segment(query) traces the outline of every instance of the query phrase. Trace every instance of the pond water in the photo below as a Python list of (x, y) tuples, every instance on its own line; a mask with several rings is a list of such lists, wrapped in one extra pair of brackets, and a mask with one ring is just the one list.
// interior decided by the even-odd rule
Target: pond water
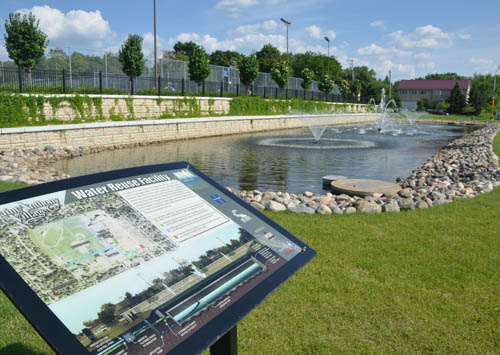
[(351, 178), (361, 178), (378, 179), (395, 182), (396, 177), (405, 177), (450, 141), (467, 133), (469, 128), (458, 126), (418, 124), (420, 125), (400, 125), (398, 129), (379, 132), (371, 125), (359, 126), (328, 127), (317, 144), (308, 128), (299, 129), (205, 138), (168, 142), (146, 146), (107, 151), (56, 162), (53, 166), (73, 176), (135, 166), (181, 161), (187, 161), (222, 185), (245, 190), (257, 189), (263, 191), (287, 191), (293, 193), (302, 193), (303, 191), (322, 192), (322, 176), (327, 175), (341, 175)]

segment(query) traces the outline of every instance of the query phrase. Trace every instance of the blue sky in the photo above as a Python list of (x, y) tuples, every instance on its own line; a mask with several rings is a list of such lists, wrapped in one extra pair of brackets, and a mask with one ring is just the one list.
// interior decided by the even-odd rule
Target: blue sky
[[(247, 54), (260, 49), (266, 42), (286, 51), (286, 30), (280, 16), (292, 22), (289, 33), (289, 46), (292, 53), (308, 51), (327, 53), (327, 44), (323, 37), (327, 35), (332, 39), (330, 51), (346, 68), (352, 58), (355, 65), (366, 65), (374, 69), (379, 77), (385, 77), (390, 69), (394, 80), (411, 78), (429, 73), (450, 71), (465, 75), (494, 71), (500, 63), (500, 1), (494, 0), (460, 2), (445, 0), (397, 1), (265, 0), (166, 1), (157, 0), (157, 29), (160, 49), (171, 49), (175, 42), (191, 40), (204, 46), (207, 51), (231, 49)], [(107, 50), (116, 51), (130, 32), (144, 36), (144, 53), (152, 59), (153, 27), (153, 0), (136, 2), (115, 0), (75, 2), (49, 0), (44, 2), (21, 0), (2, 0), (0, 4), (0, 21), (4, 23), (10, 11), (32, 11), (40, 20), (40, 26), (49, 37), (51, 47), (71, 47), (77, 49), (92, 49), (97, 56)], [(6, 51), (0, 41), (0, 60), (7, 59)]]

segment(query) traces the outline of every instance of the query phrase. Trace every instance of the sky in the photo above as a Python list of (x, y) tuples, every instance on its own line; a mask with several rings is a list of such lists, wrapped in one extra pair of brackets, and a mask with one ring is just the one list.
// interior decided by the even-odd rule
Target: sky
[[(432, 73), (455, 72), (469, 77), (476, 73), (493, 73), (500, 63), (500, 0), (465, 1), (435, 0), (406, 1), (286, 0), (225, 0), (183, 1), (157, 0), (157, 34), (159, 50), (170, 50), (177, 41), (193, 41), (201, 45), (209, 52), (217, 50), (232, 50), (247, 54), (261, 49), (264, 44), (269, 43), (286, 52), (286, 25), (279, 21), (281, 17), (291, 22), (289, 29), (289, 52), (296, 53), (311, 51), (326, 54), (328, 44), (323, 36), (330, 37), (330, 54), (336, 57), (344, 68), (349, 67), (352, 59), (355, 66), (365, 65), (375, 70), (378, 78), (384, 78), (391, 69), (393, 80), (410, 79)], [(33, 13), (40, 21), (40, 28), (49, 36), (49, 48), (61, 47), (101, 56), (106, 51), (117, 51), (129, 34), (139, 34), (144, 38), (143, 51), (150, 60), (153, 56), (153, 0), (146, 1), (90, 0), (83, 2), (55, 0), (39, 1), (17, 0), (1, 0), (0, 5), (0, 20), (3, 24), (11, 12)], [(8, 58), (3, 42), (4, 26), (0, 26), (0, 61)]]

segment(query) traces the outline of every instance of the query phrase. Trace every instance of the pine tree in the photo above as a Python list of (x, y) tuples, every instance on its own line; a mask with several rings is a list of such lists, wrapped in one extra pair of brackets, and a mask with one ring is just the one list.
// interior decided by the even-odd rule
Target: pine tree
[(458, 114), (462, 113), (463, 109), (465, 108), (466, 104), (465, 96), (460, 88), (459, 84), (457, 82), (451, 92), (451, 94), (448, 100), (448, 101), (450, 105), (448, 112), (454, 114)]

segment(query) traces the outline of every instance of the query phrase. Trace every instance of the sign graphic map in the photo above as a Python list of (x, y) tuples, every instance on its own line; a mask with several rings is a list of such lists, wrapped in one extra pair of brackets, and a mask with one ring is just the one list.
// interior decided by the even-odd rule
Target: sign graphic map
[[(74, 186), (69, 178), (66, 189), (60, 189), (61, 184), (41, 186), (31, 197), (20, 200), (2, 194), (0, 209), (0, 254), (21, 282), (26, 283), (46, 307), (39, 315), (25, 314), (43, 337), (46, 330), (36, 322), (46, 312), (52, 313), (57, 319), (53, 326), (74, 339), (80, 353), (105, 355), (146, 354), (163, 354), (187, 349), (201, 351), (257, 305), (244, 302), (246, 294), (258, 295), (258, 303), (314, 256), (315, 252), (255, 210), (233, 196), (185, 162), (152, 167), (144, 174), (137, 168), (123, 170), (123, 177), (111, 179), (104, 173), (90, 176), (91, 184)], [(17, 299), (9, 284), (2, 280), (0, 285), (15, 304), (30, 301)], [(201, 328), (208, 332), (207, 345), (190, 342)], [(48, 336), (49, 343), (57, 352), (66, 347)], [(260, 285), (265, 280), (269, 280), (266, 287)]]

